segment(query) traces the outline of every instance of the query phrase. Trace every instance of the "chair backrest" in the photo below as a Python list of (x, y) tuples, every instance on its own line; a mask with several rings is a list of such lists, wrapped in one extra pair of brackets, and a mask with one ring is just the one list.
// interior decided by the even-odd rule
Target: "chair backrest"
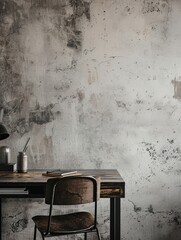
[(71, 205), (84, 204), (88, 203), (95, 202), (99, 199), (100, 193), (100, 179), (99, 177), (87, 176), (68, 176), (68, 177), (48, 179), (46, 187), (46, 192), (45, 203), (55, 205)]

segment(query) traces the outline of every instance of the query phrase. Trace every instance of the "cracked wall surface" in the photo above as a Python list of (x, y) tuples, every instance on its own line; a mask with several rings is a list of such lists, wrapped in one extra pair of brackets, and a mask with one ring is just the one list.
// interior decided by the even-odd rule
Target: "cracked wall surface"
[[(28, 150), (28, 167), (37, 169), (42, 168), (117, 168), (126, 182), (126, 197), (122, 202), (122, 240), (176, 240), (180, 239), (181, 223), (181, 210), (180, 206), (181, 192), (181, 143), (180, 139), (181, 125), (180, 101), (181, 97), (181, 50), (180, 46), (181, 38), (180, 16), (181, 6), (181, 0), (125, 0), (121, 1), (115, 0), (106, 1), (98, 0), (0, 0), (0, 110), (4, 111), (3, 120), (10, 133), (10, 138), (0, 142), (1, 146), (8, 145), (11, 149), (11, 162), (16, 162), (17, 153), (22, 150), (27, 138), (31, 138)], [(33, 224), (31, 217), (47, 209), (42, 199), (21, 199), (17, 201), (4, 199), (2, 224), (3, 228), (3, 239), (11, 240), (16, 239), (32, 239), (33, 233)], [(99, 206), (98, 220), (100, 232), (103, 240), (109, 239), (109, 201), (101, 199)], [(70, 237), (65, 239), (81, 239), (81, 237)], [(95, 235), (91, 235), (89, 239), (95, 239)]]

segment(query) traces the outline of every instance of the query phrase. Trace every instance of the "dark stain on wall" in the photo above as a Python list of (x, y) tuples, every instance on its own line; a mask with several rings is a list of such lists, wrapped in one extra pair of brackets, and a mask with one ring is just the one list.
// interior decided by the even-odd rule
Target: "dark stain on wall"
[(68, 34), (69, 40), (68, 38), (67, 46), (71, 48), (78, 49), (82, 48), (81, 47), (82, 37), (82, 32), (80, 31), (75, 30), (74, 29), (73, 34)]
[[(0, 0), (0, 87), (0, 110), (3, 109), (4, 113), (3, 121), (5, 122), (8, 129), (11, 134), (16, 132), (21, 135), (30, 132), (34, 124), (40, 125), (49, 123), (55, 119), (57, 115), (62, 114), (59, 112), (54, 113), (53, 109), (54, 105), (49, 103), (47, 106), (40, 106), (37, 99), (37, 103), (35, 107), (30, 107), (29, 103), (32, 95), (34, 99), (33, 90), (34, 88), (33, 83), (25, 82), (22, 66), (22, 62), (24, 62), (24, 52), (25, 50), (21, 43), (21, 38), (23, 34), (25, 34), (26, 25), (33, 26), (37, 24), (42, 27), (42, 30), (47, 38), (52, 36), (59, 38), (60, 44), (62, 44), (77, 51), (81, 51), (82, 41), (82, 32), (79, 23), (81, 18), (84, 18), (90, 21), (90, 2), (82, 0), (63, 0), (59, 1), (55, 0), (24, 0), (20, 2), (13, 0)], [(75, 69), (77, 64), (76, 60), (72, 59), (71, 66), (57, 67), (56, 72), (61, 71), (70, 71)], [(53, 24), (54, 28), (48, 29), (45, 19)], [(79, 102), (83, 100), (84, 95), (78, 92), (78, 96)]]
[(33, 126), (33, 124), (32, 124), (24, 118), (21, 118), (19, 119), (18, 120), (13, 122), (12, 124), (8, 125), (10, 130), (10, 133), (15, 133), (15, 132), (21, 135), (25, 135), (24, 134), (29, 132), (29, 130), (30, 132)]
[(181, 172), (179, 168), (177, 166), (179, 161), (180, 163), (181, 159), (181, 150), (179, 146), (180, 145), (175, 144), (175, 143), (174, 139), (166, 139), (164, 144), (164, 141), (162, 141), (163, 144), (161, 148), (157, 148), (157, 145), (155, 144), (143, 142), (141, 143), (145, 145), (145, 149), (149, 154), (151, 161), (151, 163), (149, 167), (151, 169), (151, 173), (152, 173), (149, 177), (152, 175), (153, 177), (153, 168), (155, 168), (155, 165), (153, 164), (157, 164), (158, 167), (159, 165), (160, 170), (166, 174), (173, 173), (179, 175), (181, 174)]
[(77, 92), (79, 102), (82, 102), (85, 97), (85, 95), (83, 91), (79, 90)]
[(90, 3), (86, 1), (82, 0), (69, 0), (71, 6), (73, 7), (74, 11), (74, 16), (79, 17), (83, 16), (85, 13), (85, 15), (89, 21), (90, 19)]
[[(32, 22), (35, 18), (37, 20), (41, 20), (41, 18), (45, 16), (43, 11), (41, 15), (41, 10), (45, 11), (47, 9), (54, 11), (55, 17), (56, 18), (51, 20), (57, 30), (60, 34), (59, 38), (62, 40), (62, 35), (64, 34), (61, 34), (62, 30), (67, 34), (67, 47), (71, 48), (78, 51), (81, 50), (82, 40), (82, 32), (79, 26), (80, 17), (81, 19), (85, 16), (88, 21), (90, 21), (90, 2), (82, 0), (65, 0), (59, 1), (53, 0), (32, 0), (31, 5), (30, 12), (32, 16)], [(71, 14), (66, 10), (71, 7), (72, 9), (72, 14)]]
[[(160, 150), (160, 152), (159, 156), (161, 159), (162, 164), (167, 164), (167, 167), (170, 172), (173, 168), (174, 170), (174, 161), (180, 161), (181, 151), (179, 147), (180, 146), (175, 145), (174, 143), (174, 139), (167, 139), (167, 141), (168, 143), (164, 145), (163, 146)], [(178, 168), (177, 171), (178, 173)]]
[(174, 216), (174, 221), (177, 225), (181, 226), (181, 216), (179, 215), (175, 217)]
[(122, 108), (128, 111), (129, 111), (128, 106), (127, 108), (127, 104), (122, 101), (116, 101), (116, 103), (118, 107), (118, 108)]
[(146, 151), (148, 152), (150, 157), (152, 160), (156, 160), (157, 159), (157, 155), (155, 147), (150, 143), (142, 142), (145, 146), (146, 147)]
[(79, 50), (81, 49), (82, 35), (82, 31), (79, 30), (77, 24), (77, 20), (85, 15), (88, 20), (90, 20), (90, 3), (87, 2), (83, 0), (70, 0), (69, 2), (71, 6), (73, 9), (73, 14), (65, 19), (65, 29), (67, 33), (68, 40), (67, 41), (67, 46), (74, 49)]
[[(24, 15), (22, 11), (22, 7), (18, 6), (16, 2), (14, 1), (5, 0), (1, 0), (0, 3), (0, 35), (4, 37), (8, 37), (9, 35), (20, 31), (18, 30), (22, 27), (24, 16)], [(11, 20), (13, 21), (10, 21)]]
[(180, 98), (181, 100), (181, 79), (180, 78), (178, 79), (176, 81), (176, 79), (172, 81), (172, 83), (174, 87), (174, 97), (173, 95), (174, 98), (179, 100)]
[(144, 3), (143, 9), (142, 11), (145, 15), (145, 13), (160, 12), (160, 2), (158, 1), (151, 1), (145, 0)]
[(45, 124), (54, 120), (54, 115), (52, 111), (52, 110), (54, 106), (53, 104), (49, 104), (48, 106), (44, 107), (40, 107), (40, 106), (38, 103), (34, 111), (31, 111), (29, 115), (29, 120), (30, 124), (32, 121), (32, 123), (41, 124), (39, 125)]
[(154, 215), (153, 206), (150, 204), (148, 208), (148, 212), (151, 213), (153, 213)]
[(156, 12), (156, 13), (160, 13), (168, 4), (168, 0), (159, 0), (155, 1), (151, 0), (144, 0), (143, 4), (142, 13), (144, 14)]
[(133, 204), (134, 212), (136, 212), (136, 213), (141, 211), (142, 209), (142, 208), (137, 206), (133, 201), (129, 200), (129, 202), (131, 202)]
[[(10, 1), (2, 0), (0, 3), (0, 87), (1, 85), (0, 92), (0, 109), (4, 109), (4, 118), (3, 120), (10, 128), (11, 123), (13, 126), (15, 122), (19, 122), (15, 120), (20, 112), (23, 105), (23, 99), (26, 99), (23, 92), (24, 92), (21, 81), (22, 76), (21, 75), (20, 66), (17, 62), (20, 55), (19, 53), (20, 49), (18, 37), (20, 30), (24, 23), (25, 14), (23, 12), (22, 7), (18, 6), (15, 1)], [(11, 127), (9, 130), (11, 133), (12, 131)]]
[[(75, 1), (77, 0), (66, 0), (62, 1), (50, 0), (43, 0), (39, 1), (33, 0), (31, 4), (30, 12), (32, 17), (32, 22), (35, 18), (38, 22), (39, 21), (44, 18), (45, 12), (46, 9), (50, 9), (49, 10), (54, 12), (55, 17), (51, 19), (51, 20), (54, 25), (54, 26), (60, 34), (59, 37), (61, 42), (64, 35), (62, 31), (64, 31), (67, 35), (67, 47), (71, 48), (75, 50), (81, 50), (82, 40), (82, 32), (78, 25), (79, 25), (78, 20), (84, 16), (89, 20), (90, 20), (90, 3), (87, 2), (83, 0)], [(72, 14), (69, 14), (66, 10), (71, 7), (72, 9)], [(54, 34), (52, 28), (51, 30), (52, 34)], [(58, 33), (55, 33), (56, 37)]]
[(24, 218), (25, 219), (20, 219), (12, 223), (11, 228), (12, 232), (19, 232), (26, 228), (28, 223), (28, 220)]
[[(17, 92), (21, 86), (21, 75), (19, 70), (18, 65), (16, 65), (18, 55), (19, 47), (18, 41), (15, 37), (16, 34), (18, 34), (20, 29), (24, 22), (24, 15), (21, 10), (22, 10), (14, 1), (10, 1), (2, 0), (0, 3), (0, 60), (0, 87), (1, 85), (0, 93), (1, 91), (0, 98), (0, 108), (3, 108), (4, 104), (9, 110), (8, 104), (5, 100), (4, 95), (8, 93), (8, 91), (11, 95), (17, 94)], [(9, 101), (9, 105), (13, 105), (13, 103)]]
[[(21, 135), (23, 135), (31, 130), (34, 124), (43, 125), (41, 124), (46, 124), (53, 121), (55, 117), (61, 114), (59, 111), (55, 112), (53, 110), (54, 105), (50, 104), (46, 106), (40, 106), (37, 102), (35, 109), (29, 111), (29, 113), (23, 111), (24, 107), (23, 108), (24, 101), (23, 103), (22, 98), (19, 102), (17, 98), (12, 104), (11, 106), (8, 105), (9, 109), (5, 108), (6, 115), (4, 118), (6, 125), (9, 130), (11, 134), (16, 132), (17, 133)], [(27, 115), (26, 117), (24, 116)], [(13, 116), (13, 121), (12, 119)]]

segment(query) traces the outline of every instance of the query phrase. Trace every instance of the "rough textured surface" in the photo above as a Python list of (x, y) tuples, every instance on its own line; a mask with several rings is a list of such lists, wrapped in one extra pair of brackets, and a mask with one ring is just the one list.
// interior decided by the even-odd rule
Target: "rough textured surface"
[[(3, 120), (11, 134), (10, 138), (0, 143), (2, 145), (10, 145), (12, 152), (12, 161), (16, 161), (17, 154), (23, 147), (26, 140), (31, 137), (30, 145), (28, 150), (29, 168), (117, 168), (121, 173), (126, 183), (126, 198), (123, 202), (122, 223), (122, 232), (123, 240), (176, 240), (180, 239), (181, 223), (181, 210), (180, 206), (181, 192), (180, 176), (181, 172), (181, 143), (180, 139), (181, 125), (180, 107), (181, 91), (181, 65), (180, 61), (181, 51), (180, 45), (181, 39), (180, 17), (181, 5), (181, 0), (125, 0), (121, 1), (87, 0), (0, 0), (0, 108), (5, 110)], [(3, 239), (32, 239), (33, 227), (30, 217), (45, 208), (39, 202), (19, 200), (18, 203), (8, 200), (3, 211)], [(109, 210), (107, 201), (101, 201), (99, 215), (100, 229), (103, 240), (108, 239)]]

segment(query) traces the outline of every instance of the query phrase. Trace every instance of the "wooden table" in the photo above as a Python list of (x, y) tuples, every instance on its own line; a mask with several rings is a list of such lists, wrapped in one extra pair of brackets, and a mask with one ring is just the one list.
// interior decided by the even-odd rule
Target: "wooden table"
[[(125, 183), (117, 170), (112, 169), (110, 170), (104, 169), (106, 170), (84, 169), (78, 169), (81, 173), (86, 175), (101, 176), (101, 198), (110, 198), (110, 240), (121, 240), (121, 198), (125, 198)], [(29, 170), (29, 172), (25, 174), (26, 173), (18, 173), (6, 172), (0, 171), (0, 191), (4, 188), (27, 188), (27, 194), (22, 194), (0, 193), (0, 219), (2, 223), (2, 204), (1, 202), (2, 198), (45, 198), (45, 188), (48, 177), (41, 175), (47, 170)], [(2, 239), (1, 223), (0, 225), (0, 240)], [(69, 169), (64, 171), (70, 171)]]

